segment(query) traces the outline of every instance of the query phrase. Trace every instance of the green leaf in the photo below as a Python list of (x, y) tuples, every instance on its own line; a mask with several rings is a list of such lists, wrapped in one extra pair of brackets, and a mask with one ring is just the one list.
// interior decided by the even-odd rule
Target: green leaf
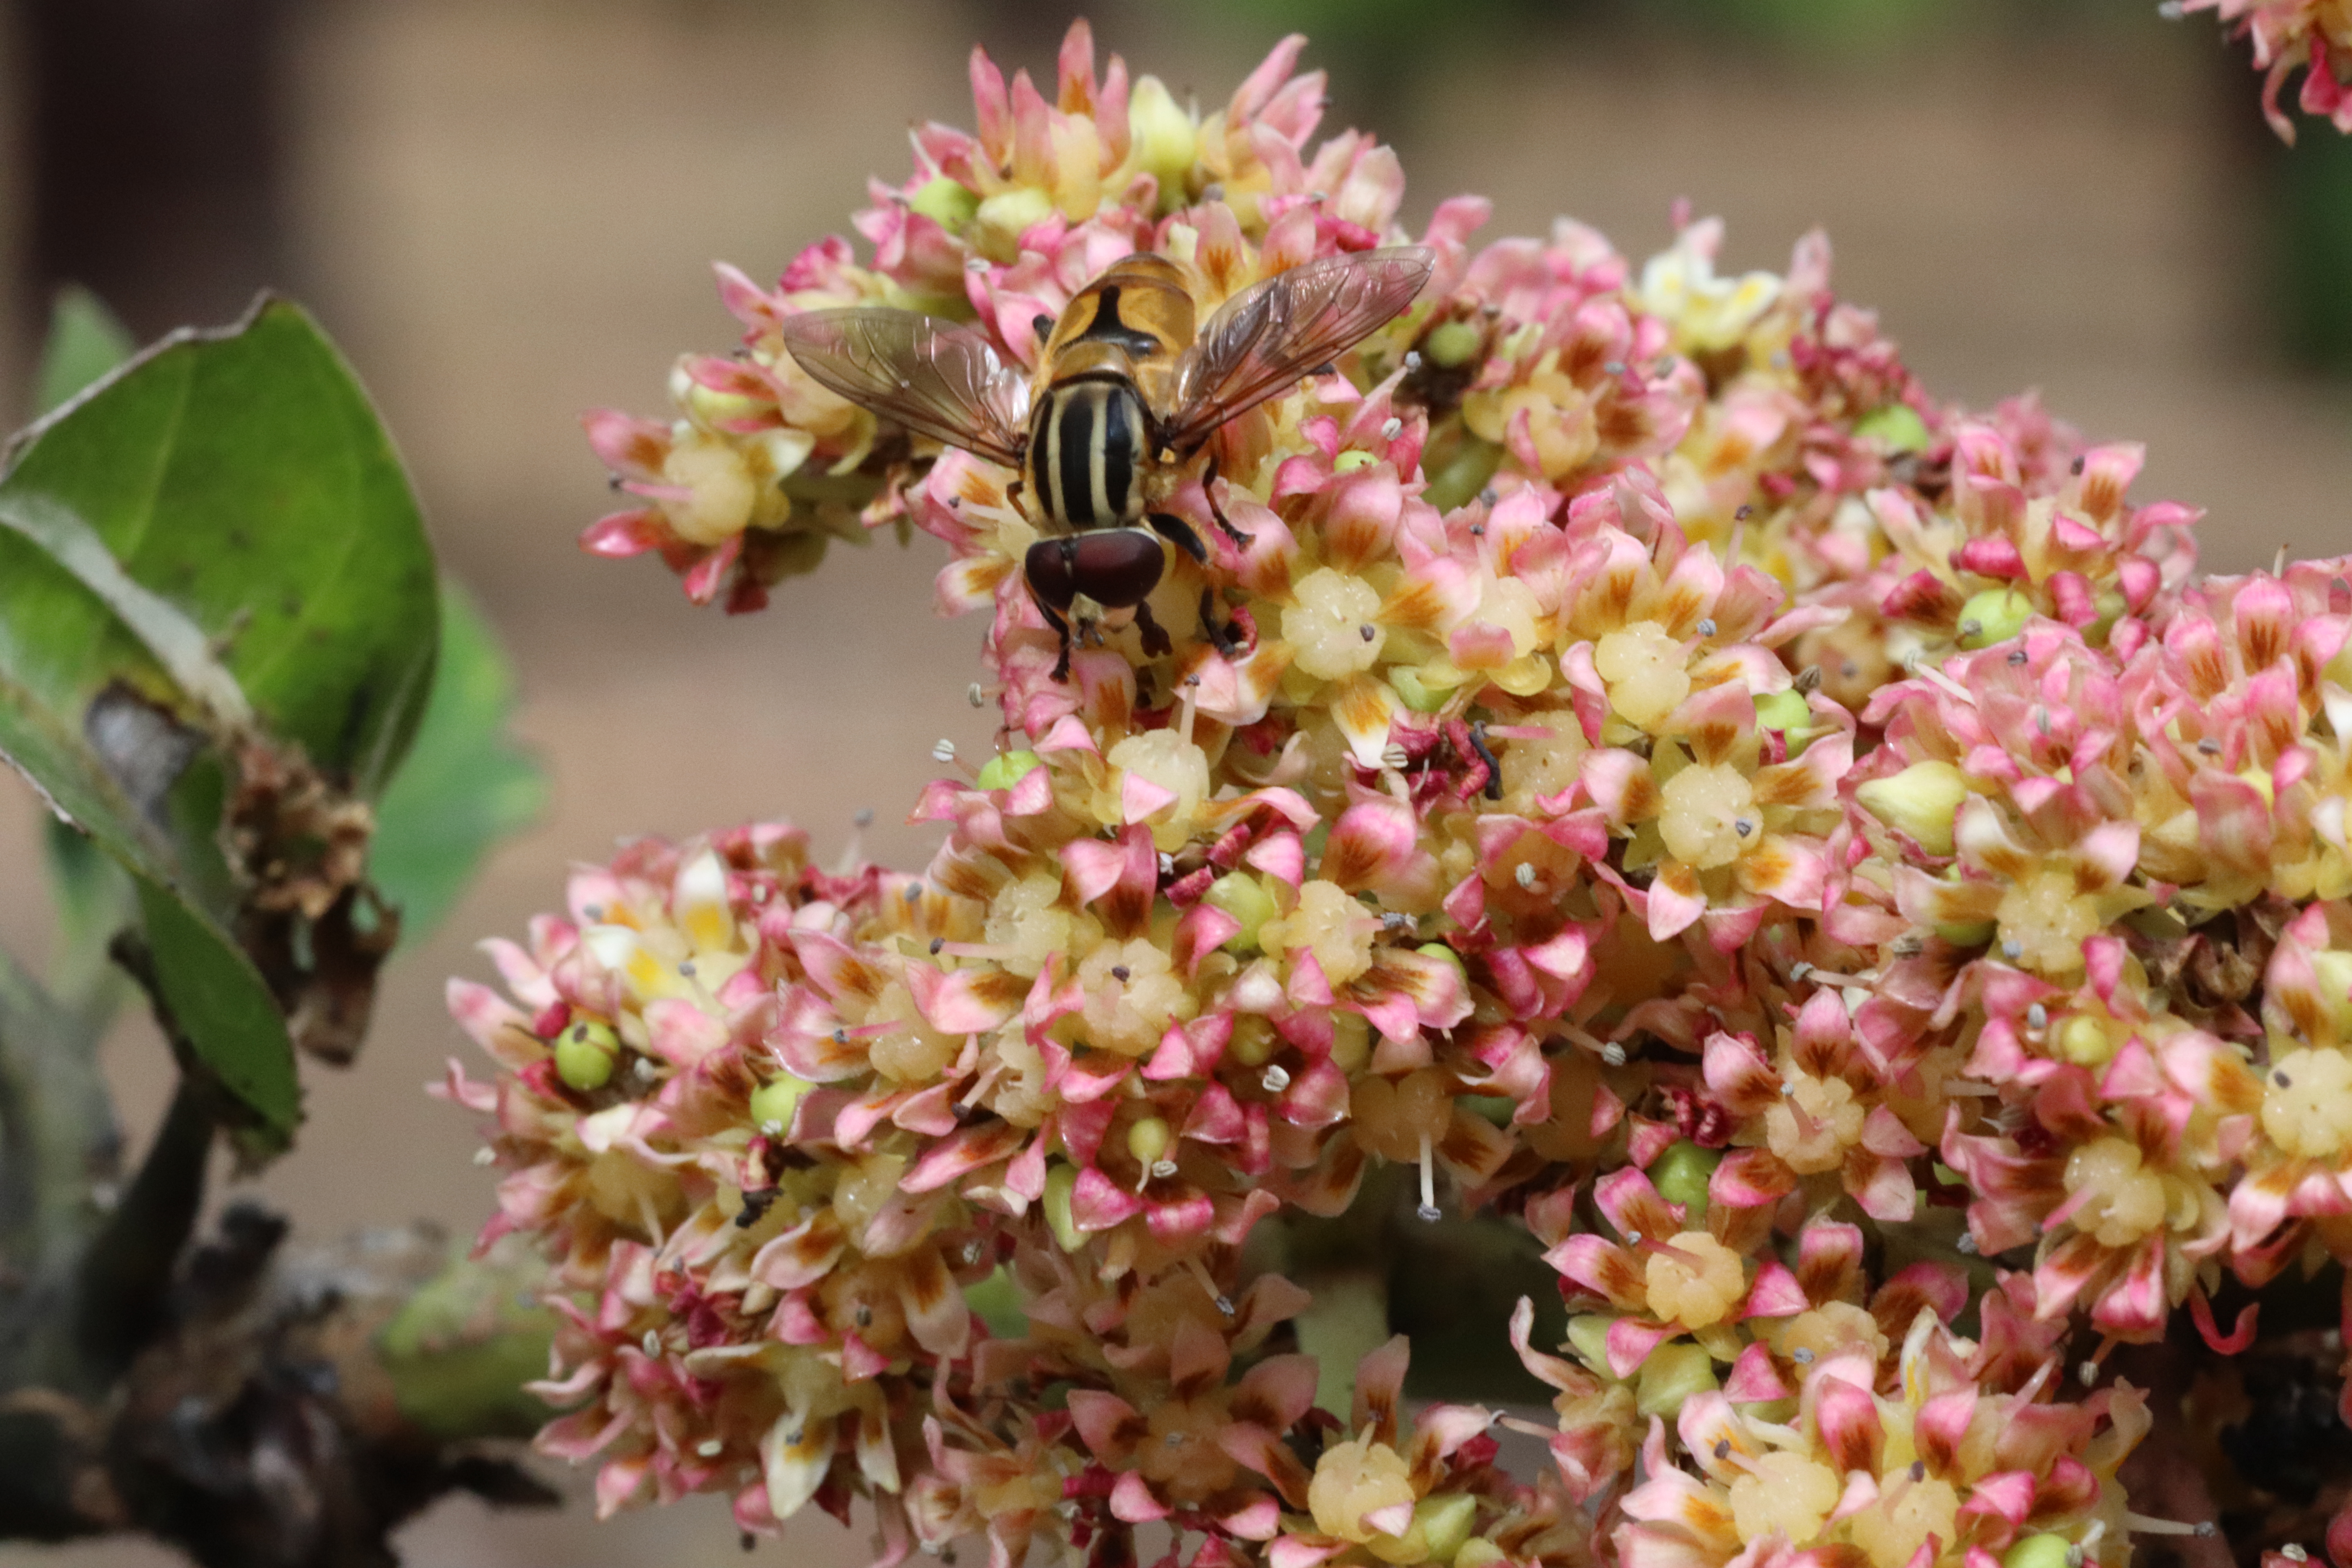
[(43, 415), (52, 411), (131, 357), (137, 345), (129, 331), (94, 294), (77, 284), (60, 289), (54, 302), (50, 328), (37, 376), (36, 406)]
[(370, 875), (381, 893), (402, 910), (402, 939), (413, 943), (448, 912), (493, 843), (526, 826), (544, 808), (548, 789), (541, 768), (506, 732), (515, 697), (513, 673), (492, 629), (470, 599), (454, 582), (444, 581), (440, 660), (425, 713), (403, 766), (377, 802), (377, 826), (371, 848)]
[(239, 917), (217, 844), (224, 768), (203, 746), (249, 715), (267, 738), (299, 742), (325, 775), (364, 797), (389, 779), (424, 713), (439, 631), (435, 568), (415, 502), (385, 434), (346, 365), (304, 313), (267, 300), (241, 324), (216, 333), (174, 333), (19, 436), (0, 480), (0, 751), (55, 808), (134, 878), (158, 993), (195, 1056), (253, 1114), (265, 1136), (284, 1139), (299, 1115), (289, 1033), (268, 984), (235, 939)]
[[(438, 631), (434, 563), (412, 492), (374, 411), (341, 358), (299, 307), (267, 300), (243, 323), (217, 333), (175, 332), (100, 386), (25, 432), (0, 482), (0, 498), (50, 500), (83, 520), (133, 581), (168, 600), (212, 643), (270, 735), (300, 742), (320, 769), (370, 797), (387, 781), (424, 710)], [(0, 540), (0, 662), (47, 696), (62, 687), (90, 694), (90, 674), (119, 663), (130, 634), (89, 594), (58, 594), (55, 563), (23, 566), (24, 553)]]
[[(52, 991), (97, 1031), (120, 1002), (121, 978), (106, 954), (111, 937), (135, 919), (134, 892), (124, 872), (84, 837), (53, 817), (45, 825), (44, 847), (57, 919), (56, 945), (49, 979)], [(47, 414), (129, 358), (137, 347), (129, 331), (94, 294), (76, 284), (58, 290), (34, 389), (35, 408)]]
[(44, 849), (56, 919), (55, 945), (48, 978), (49, 988), (61, 1004), (80, 1016), (97, 1035), (123, 999), (122, 976), (108, 955), (114, 935), (136, 923), (136, 892), (131, 879), (89, 838), (52, 816), (44, 824)]
[(160, 814), (135, 803), (90, 736), (21, 686), (0, 674), (0, 755), (21, 772), (58, 816), (88, 836), (133, 879), (156, 982), (181, 1033), (213, 1073), (252, 1111), (267, 1131), (284, 1138), (299, 1118), (299, 1098), (290, 1037), (268, 984), (228, 931), (226, 913), (199, 893), (200, 874), (190, 869), (193, 847), (158, 822)]

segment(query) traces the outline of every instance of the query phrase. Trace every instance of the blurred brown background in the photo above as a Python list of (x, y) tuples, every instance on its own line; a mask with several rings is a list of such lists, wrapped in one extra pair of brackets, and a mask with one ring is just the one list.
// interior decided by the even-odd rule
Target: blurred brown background
[[(1068, 7), (1007, 0), (19, 0), (6, 41), (0, 244), (19, 282), (0, 341), (0, 387), (22, 386), (48, 289), (62, 277), (90, 281), (149, 336), (179, 320), (224, 321), (264, 281), (292, 289), (322, 314), (386, 409), (448, 563), (481, 594), (520, 664), (523, 729), (553, 773), (553, 810), (503, 850), (440, 935), (394, 961), (367, 1055), (347, 1074), (313, 1073), (304, 1142), (258, 1185), (314, 1235), (423, 1214), (470, 1233), (490, 1203), (467, 1122), (418, 1092), (459, 1039), (439, 1009), (445, 974), (488, 973), (467, 943), (555, 903), (566, 863), (605, 854), (616, 837), (790, 814), (836, 853), (861, 806), (878, 814), (867, 844), (887, 858), (919, 861), (932, 836), (900, 823), (940, 735), (984, 747), (989, 727), (964, 702), (980, 626), (929, 616), (934, 545), (844, 550), (756, 618), (691, 610), (656, 564), (590, 563), (572, 539), (609, 500), (575, 416), (595, 404), (658, 412), (672, 356), (734, 341), (708, 279), (714, 258), (772, 277), (800, 245), (845, 226), (869, 170), (898, 178), (910, 120), (969, 121), (963, 56), (972, 39), (1045, 77)], [(1675, 196), (1730, 219), (1729, 266), (1778, 268), (1806, 226), (1830, 227), (1843, 293), (1874, 306), (1939, 395), (1979, 404), (2032, 385), (2095, 437), (2147, 439), (2152, 458), (2137, 493), (2203, 503), (2210, 567), (2352, 549), (2352, 408), (2313, 364), (2334, 353), (2345, 287), (2340, 151), (2278, 154), (2259, 125), (2255, 79), (2209, 24), (2092, 0), (1123, 0), (1094, 8), (1099, 43), (1211, 106), (1289, 25), (1318, 34), (1308, 60), (1334, 68), (1334, 121), (1369, 124), (1404, 152), (1414, 226), (1444, 194), (1478, 188), (1497, 202), (1490, 235), (1539, 230), (1559, 211), (1599, 224), (1635, 258), (1665, 242)], [(583, 1511), (501, 1519), (454, 1503), (411, 1528), (404, 1545), (417, 1564), (720, 1563), (738, 1553), (723, 1509), (714, 1502), (593, 1527)], [(37, 962), (46, 918), (30, 798), (0, 784), (0, 940)], [(163, 1058), (143, 1028), (125, 1027), (108, 1063), (135, 1130), (160, 1109)], [(813, 1518), (769, 1561), (861, 1561), (856, 1539)], [(53, 1552), (0, 1549), (0, 1565), (163, 1561), (162, 1552), (106, 1544)]]

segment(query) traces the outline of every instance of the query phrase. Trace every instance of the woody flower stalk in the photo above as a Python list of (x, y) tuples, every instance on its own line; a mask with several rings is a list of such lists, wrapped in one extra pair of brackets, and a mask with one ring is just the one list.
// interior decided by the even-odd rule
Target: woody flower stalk
[[(982, 679), (1001, 714), (995, 754), (915, 798), (945, 839), (919, 875), (821, 860), (781, 823), (628, 847), (493, 958), (502, 987), (453, 982), (452, 1010), (495, 1065), (487, 1080), (453, 1063), (443, 1092), (483, 1116), (502, 1181), (488, 1233), (534, 1239), (560, 1315), (544, 1449), (596, 1467), (604, 1511), (719, 1491), (746, 1531), (771, 1534), (804, 1506), (871, 1510), (881, 1563), (980, 1536), (1001, 1568), (1037, 1549), (1121, 1565), (1142, 1523), (1172, 1531), (1169, 1563), (2074, 1568), (2216, 1523), (2135, 1506), (2137, 1476), (2192, 1466), (2254, 1555), (2304, 1521), (2215, 1447), (2168, 1451), (2136, 1366), (2248, 1404), (2237, 1358), (2305, 1353), (2263, 1328), (2352, 1259), (2352, 563), (2198, 582), (2189, 508), (2131, 497), (2139, 448), (2087, 443), (2028, 399), (1970, 412), (1930, 396), (1870, 315), (1834, 296), (1826, 239), (1805, 236), (1785, 272), (1724, 276), (1712, 221), (1637, 267), (1585, 226), (1482, 241), (1486, 204), (1455, 196), (1409, 234), (1396, 155), (1357, 131), (1318, 139), (1324, 89), (1291, 38), (1206, 116), (1096, 48), (1079, 23), (1047, 90), (973, 54), (974, 129), (919, 129), (914, 169), (766, 288), (720, 268), (740, 347), (680, 362), (668, 419), (591, 415), (589, 438), (639, 504), (589, 530), (592, 552), (661, 554), (694, 598), (747, 610), (855, 529), (919, 529), (947, 545), (936, 607), (987, 614)], [(1426, 250), (1428, 279), (1402, 307), (1219, 425), (1160, 500), (1175, 525), (1149, 596), (1065, 637), (1026, 563), (1066, 520), (946, 422), (837, 396), (791, 356), (798, 314), (853, 305), (926, 311), (968, 330), (969, 363), (1034, 372), (1065, 309), (1115, 262), (1147, 252), (1210, 313), (1268, 279), (1406, 244)], [(1391, 1190), (1395, 1166), (1413, 1223), (1509, 1237), (1543, 1287), (1491, 1330), (1531, 1377), (1474, 1404), (1412, 1400), (1412, 1349), (1285, 1276), (1291, 1239)], [(1540, 1463), (1504, 1465), (1504, 1430), (1541, 1438)]]

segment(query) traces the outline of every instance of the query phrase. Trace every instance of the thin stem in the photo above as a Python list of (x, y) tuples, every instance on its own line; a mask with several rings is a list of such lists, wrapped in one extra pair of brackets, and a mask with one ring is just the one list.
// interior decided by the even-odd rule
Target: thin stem
[(93, 1189), (113, 1175), (120, 1142), (110, 1099), (95, 1063), (96, 1030), (90, 1020), (59, 1005), (5, 953), (0, 953), (0, 1391), (56, 1381), (68, 1371), (75, 1356), (69, 1329), (73, 1268), (99, 1219)]
[(89, 1392), (101, 1392), (121, 1374), (165, 1321), (167, 1296), (177, 1263), (201, 1207), (214, 1124), (202, 1090), (184, 1076), (137, 1176), (85, 1256), (80, 1271), (76, 1331), (81, 1363), (79, 1380)]

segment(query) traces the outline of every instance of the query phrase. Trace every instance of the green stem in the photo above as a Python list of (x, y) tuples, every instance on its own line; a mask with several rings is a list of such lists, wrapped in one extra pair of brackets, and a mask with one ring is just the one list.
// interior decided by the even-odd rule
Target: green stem
[(113, 1173), (120, 1142), (110, 1103), (95, 1062), (96, 1030), (90, 1021), (60, 1005), (6, 954), (0, 952), (0, 1391), (59, 1380), (74, 1362), (70, 1306), (74, 1267), (99, 1219), (92, 1188)]

